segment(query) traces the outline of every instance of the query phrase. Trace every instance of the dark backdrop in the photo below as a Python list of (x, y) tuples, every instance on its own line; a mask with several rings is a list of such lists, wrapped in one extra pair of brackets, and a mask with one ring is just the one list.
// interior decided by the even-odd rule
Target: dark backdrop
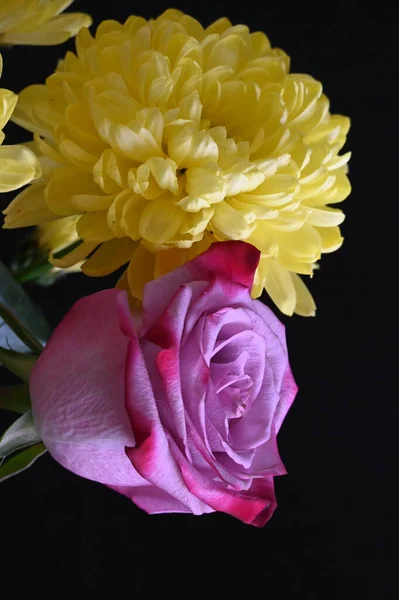
[[(126, 499), (103, 487), (70, 474), (46, 455), (29, 471), (6, 483), (0, 488), (1, 589), (7, 599), (28, 589), (54, 598), (65, 593), (123, 592), (131, 597), (170, 595), (180, 597), (237, 593), (265, 598), (316, 598), (322, 600), (358, 597), (366, 599), (397, 598), (394, 580), (388, 576), (394, 564), (396, 510), (391, 503), (395, 470), (392, 458), (395, 442), (394, 400), (387, 378), (390, 361), (388, 335), (392, 331), (397, 299), (395, 288), (395, 265), (389, 266), (394, 250), (394, 206), (398, 202), (395, 136), (397, 104), (391, 83), (395, 78), (397, 33), (391, 16), (380, 1), (371, 8), (353, 2), (320, 3), (313, 8), (308, 3), (256, 2), (250, 0), (232, 5), (228, 2), (174, 2), (179, 7), (207, 24), (221, 15), (267, 32), (273, 44), (284, 48), (292, 58), (292, 71), (309, 73), (322, 81), (334, 111), (351, 116), (353, 123), (347, 147), (354, 150), (350, 168), (353, 193), (343, 206), (348, 217), (342, 227), (346, 242), (340, 252), (322, 257), (322, 268), (310, 285), (319, 306), (316, 319), (286, 318), (291, 363), (300, 391), (280, 433), (279, 448), (289, 475), (275, 480), (279, 507), (265, 529), (255, 529), (221, 513), (198, 517), (186, 515), (147, 516)], [(72, 42), (60, 47), (3, 49), (5, 68), (1, 85), (16, 91), (47, 76)], [(107, 282), (75, 275), (48, 288), (26, 285), (28, 292), (43, 308), (54, 326), (78, 297), (107, 286)], [(97, 25), (104, 18), (124, 19), (132, 13), (156, 17), (169, 3), (152, 0), (142, 3), (120, 0), (109, 2), (76, 0), (75, 8), (92, 14)], [(0, 231), (1, 257), (8, 264), (23, 232)], [(12, 124), (6, 130), (10, 142), (24, 139)], [(2, 209), (7, 199), (0, 198)]]

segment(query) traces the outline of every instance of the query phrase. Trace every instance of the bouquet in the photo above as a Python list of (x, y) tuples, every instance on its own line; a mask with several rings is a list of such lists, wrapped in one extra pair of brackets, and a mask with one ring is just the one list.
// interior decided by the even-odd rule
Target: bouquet
[[(341, 153), (350, 125), (348, 117), (332, 114), (320, 82), (307, 75), (291, 73), (289, 56), (271, 44), (265, 34), (222, 18), (206, 27), (176, 9), (151, 20), (127, 15), (126, 22), (104, 21), (91, 33), (89, 15), (64, 12), (72, 0), (0, 0), (0, 44), (53, 45), (75, 36), (76, 50), (68, 52), (45, 82), (28, 86), (17, 95), (5, 89), (0, 90), (0, 128), (10, 119), (31, 135), (25, 144), (0, 146), (0, 192), (18, 191), (4, 211), (4, 228), (33, 227), (21, 256), (15, 258), (12, 273), (0, 266), (0, 363), (22, 382), (0, 390), (0, 408), (20, 414), (0, 439), (0, 477), (3, 481), (31, 465), (46, 452), (72, 473), (103, 484), (124, 495), (148, 513), (183, 512), (199, 515), (220, 510), (254, 526), (264, 526), (276, 507), (273, 478), (286, 472), (277, 448), (277, 435), (298, 390), (289, 365), (286, 335), (278, 314), (315, 317), (316, 304), (303, 279), (317, 272), (322, 253), (337, 251), (343, 241), (339, 227), (345, 215), (335, 206), (350, 194), (347, 165), (351, 153)], [(20, 286), (27, 280), (47, 285), (64, 276), (73, 287), (73, 271), (92, 277), (110, 276), (114, 286), (78, 300), (52, 333)]]

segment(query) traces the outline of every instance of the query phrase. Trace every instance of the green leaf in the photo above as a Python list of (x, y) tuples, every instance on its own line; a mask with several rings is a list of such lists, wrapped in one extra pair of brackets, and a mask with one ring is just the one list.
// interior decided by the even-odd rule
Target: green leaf
[[(51, 332), (50, 328), (40, 311), (34, 306), (22, 288), (13, 277), (6, 267), (0, 262), (0, 303), (9, 316), (10, 312), (20, 327), (27, 331), (30, 336), (41, 344), (46, 342)], [(25, 341), (20, 339), (11, 326), (6, 322), (0, 313), (0, 346), (6, 347), (19, 352), (27, 352), (33, 349)]]
[(24, 381), (28, 381), (31, 371), (37, 360), (38, 356), (30, 354), (23, 354), (9, 350), (0, 347), (0, 364), (1, 364)]
[(40, 354), (43, 348), (42, 344), (35, 339), (32, 335), (22, 324), (9, 309), (7, 309), (4, 305), (0, 303), (0, 317), (4, 322), (15, 334), (19, 339), (22, 342), (34, 353)]
[(0, 466), (6, 456), (13, 454), (13, 453), (31, 445), (36, 444), (41, 441), (41, 439), (37, 431), (33, 418), (32, 411), (30, 410), (15, 421), (6, 431), (0, 439)]
[(0, 483), (17, 474), (20, 473), (28, 468), (41, 456), (47, 451), (43, 443), (38, 443), (22, 450), (19, 452), (6, 459), (0, 467)]
[(0, 409), (7, 410), (22, 414), (29, 410), (31, 406), (29, 389), (29, 385), (26, 383), (18, 385), (0, 388)]

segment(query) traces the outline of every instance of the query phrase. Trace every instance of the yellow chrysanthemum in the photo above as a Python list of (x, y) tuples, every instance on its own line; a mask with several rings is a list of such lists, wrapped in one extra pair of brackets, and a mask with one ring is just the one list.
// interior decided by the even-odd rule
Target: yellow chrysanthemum
[(167, 272), (205, 249), (215, 240), (244, 239), (261, 249), (262, 255), (252, 295), (259, 296), (264, 287), (284, 314), (314, 315), (314, 302), (298, 274), (311, 274), (322, 253), (335, 251), (342, 243), (339, 227), (344, 218), (343, 212), (326, 206), (344, 200), (351, 190), (346, 174), (349, 154), (339, 155), (349, 128), (348, 118), (329, 114), (329, 103), (319, 83), (307, 75), (289, 74), (289, 59), (283, 51), (271, 47), (267, 37), (261, 32), (250, 33), (245, 25), (232, 26), (228, 19), (220, 19), (205, 29), (194, 19), (176, 10), (170, 10), (150, 22), (132, 15), (124, 24), (106, 20), (99, 26), (94, 39), (85, 28), (77, 36), (77, 53), (69, 52), (44, 85), (33, 85), (23, 91), (13, 120), (33, 133), (38, 150), (47, 159), (46, 175), (16, 198), (6, 211), (6, 227), (25, 225), (35, 225), (51, 219), (80, 216), (75, 227), (83, 243), (55, 265), (65, 268), (85, 259), (82, 269), (87, 275), (103, 276), (130, 262), (126, 278), (134, 295), (140, 297), (145, 282)]
[(72, 4), (75, 0), (0, 0), (0, 44), (7, 45), (54, 45), (62, 43), (74, 36), (83, 27), (89, 27), (93, 21), (89, 15), (81, 13), (69, 13), (62, 15), (61, 13)]
[[(6, 89), (0, 88), (0, 192), (7, 192), (15, 190), (29, 183), (33, 180), (41, 176), (41, 170), (39, 162), (34, 153), (26, 147), (20, 145), (2, 146), (5, 137), (2, 130), (10, 118), (15, 108), (18, 99), (17, 95)], [(1, 78), (3, 65), (2, 57), (0, 54), (0, 76)]]

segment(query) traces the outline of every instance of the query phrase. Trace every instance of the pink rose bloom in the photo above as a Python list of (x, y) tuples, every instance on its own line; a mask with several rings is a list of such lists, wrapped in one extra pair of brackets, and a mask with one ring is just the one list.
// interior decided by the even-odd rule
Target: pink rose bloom
[(276, 436), (297, 391), (289, 366), (284, 327), (267, 307), (250, 297), (250, 292), (259, 258), (259, 251), (245, 242), (223, 242), (212, 245), (208, 251), (171, 273), (146, 285), (141, 317), (132, 316), (126, 293), (116, 289), (107, 290), (79, 299), (56, 329), (33, 370), (30, 383), (33, 412), (40, 434), (53, 458), (75, 474), (102, 483), (123, 494), (148, 513), (183, 512), (198, 514), (222, 511), (250, 524), (261, 526), (267, 522), (276, 507), (273, 478), (286, 472), (278, 453)]

